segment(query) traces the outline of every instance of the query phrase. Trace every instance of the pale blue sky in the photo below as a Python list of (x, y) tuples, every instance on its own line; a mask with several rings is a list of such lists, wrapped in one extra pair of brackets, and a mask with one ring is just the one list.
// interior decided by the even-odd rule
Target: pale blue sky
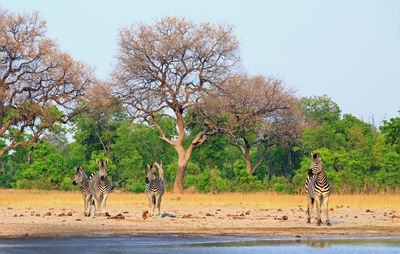
[(0, 7), (19, 12), (38, 10), (48, 25), (48, 36), (57, 39), (62, 49), (70, 53), (74, 58), (82, 61), (96, 68), (96, 76), (106, 79), (111, 71), (117, 48), (117, 37), (119, 28), (139, 22), (149, 23), (163, 16), (185, 16), (196, 22), (223, 22), (232, 24), (236, 27), (235, 32), (241, 43), (242, 69), (252, 74), (275, 75), (283, 79), (287, 86), (296, 90), (298, 96), (306, 96), (326, 94), (338, 103), (344, 113), (350, 113), (369, 122), (374, 118), (377, 125), (384, 119), (397, 116), (400, 109), (400, 1), (393, 0), (359, 1), (348, 0), (342, 1), (289, 1), (282, 0), (272, 1), (238, 0), (222, 1), (214, 0), (190, 1), (186, 0), (132, 1), (115, 0), (111, 1), (89, 0), (52, 1), (38, 0), (0, 0)]

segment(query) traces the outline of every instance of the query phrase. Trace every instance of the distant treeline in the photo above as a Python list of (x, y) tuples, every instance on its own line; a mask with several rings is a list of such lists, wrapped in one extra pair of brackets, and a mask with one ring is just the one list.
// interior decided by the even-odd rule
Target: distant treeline
[[(298, 139), (287, 145), (274, 145), (268, 148), (264, 159), (252, 175), (248, 173), (244, 159), (229, 137), (219, 134), (214, 135), (203, 144), (195, 149), (188, 164), (184, 180), (184, 188), (194, 186), (199, 192), (223, 192), (232, 191), (237, 192), (274, 191), (280, 193), (301, 193), (311, 160), (310, 152), (320, 151), (330, 181), (335, 193), (349, 193), (391, 191), (400, 187), (400, 157), (399, 153), (400, 121), (399, 117), (383, 122), (381, 127), (377, 128), (348, 114), (342, 116), (339, 106), (326, 96), (302, 98), (299, 101), (311, 126), (305, 128)], [(74, 128), (47, 136), (39, 145), (17, 148), (14, 152), (4, 155), (1, 162), (0, 185), (5, 188), (72, 190), (73, 167), (83, 166), (90, 173), (97, 170), (96, 159), (108, 158), (110, 162), (107, 168), (109, 175), (114, 181), (126, 177), (130, 177), (123, 189), (134, 192), (143, 192), (145, 187), (144, 181), (146, 164), (162, 161), (167, 188), (172, 190), (177, 166), (177, 155), (174, 148), (159, 138), (159, 131), (154, 127), (139, 123), (132, 123), (119, 107), (115, 107), (107, 113), (96, 116), (85, 114), (77, 116), (74, 121)], [(260, 145), (251, 148), (250, 157), (252, 162), (259, 161), (263, 149)], [(159, 120), (160, 125), (174, 133), (174, 124), (167, 116)], [(67, 135), (74, 138), (74, 142), (68, 143)], [(189, 135), (188, 140), (193, 140)]]

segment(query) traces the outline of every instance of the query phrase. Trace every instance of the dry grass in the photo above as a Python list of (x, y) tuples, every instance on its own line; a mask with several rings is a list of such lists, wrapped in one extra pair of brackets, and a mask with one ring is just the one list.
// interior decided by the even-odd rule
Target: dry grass
[[(247, 194), (237, 193), (226, 193), (213, 195), (211, 194), (182, 194), (166, 193), (163, 199), (163, 204), (172, 205), (225, 205), (246, 206), (272, 208), (306, 206), (306, 197), (303, 195), (286, 195), (271, 193), (251, 193)], [(0, 205), (5, 206), (53, 207), (56, 208), (66, 205), (74, 205), (83, 203), (79, 192), (44, 191), (28, 190), (6, 190), (0, 189)], [(329, 205), (331, 207), (341, 206), (355, 208), (379, 208), (400, 209), (400, 195), (392, 194), (373, 194), (369, 195), (359, 194), (353, 195), (331, 195)], [(114, 192), (108, 198), (108, 204), (147, 204), (148, 200), (145, 194), (122, 193)]]

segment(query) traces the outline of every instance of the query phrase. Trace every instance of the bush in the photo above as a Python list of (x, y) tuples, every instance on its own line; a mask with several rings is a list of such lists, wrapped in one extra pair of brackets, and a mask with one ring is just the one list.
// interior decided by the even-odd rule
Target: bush
[(234, 163), (234, 166), (235, 178), (234, 183), (235, 187), (234, 188), (235, 191), (244, 192), (252, 192), (261, 191), (263, 186), (261, 181), (255, 176), (252, 175), (247, 172), (245, 164), (243, 160), (239, 160)]
[(145, 192), (146, 184), (144, 183), (134, 183), (131, 188), (131, 191), (135, 193), (141, 193)]
[(72, 179), (69, 177), (65, 177), (62, 181), (60, 186), (60, 190), (72, 190), (76, 188), (72, 184)]

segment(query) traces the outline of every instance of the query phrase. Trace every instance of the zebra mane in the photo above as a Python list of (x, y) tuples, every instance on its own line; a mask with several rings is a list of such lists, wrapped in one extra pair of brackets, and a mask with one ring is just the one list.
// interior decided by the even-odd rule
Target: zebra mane
[(84, 169), (82, 168), (81, 167), (81, 172), (85, 179), (88, 179), (87, 175)]
[(90, 175), (89, 180), (90, 180), (99, 172), (97, 171), (94, 172)]

